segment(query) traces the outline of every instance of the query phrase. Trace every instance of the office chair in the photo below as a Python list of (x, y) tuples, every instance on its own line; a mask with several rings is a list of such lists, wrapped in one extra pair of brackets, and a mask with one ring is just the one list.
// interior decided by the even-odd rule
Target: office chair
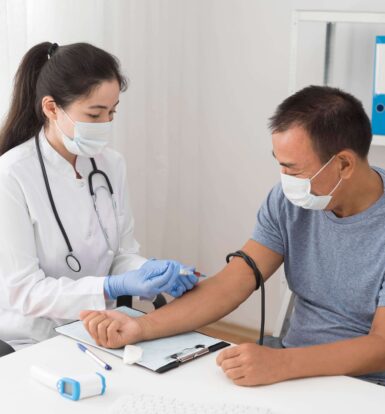
[(275, 327), (273, 335), (265, 335), (263, 345), (273, 348), (282, 348), (282, 339), (286, 334), (289, 328), (290, 322), (290, 318), (294, 308), (294, 303), (295, 295), (287, 288), (286, 292), (285, 292), (281, 307)]
[(0, 341), (0, 357), (4, 356), (13, 352), (15, 352), (15, 350), (7, 343), (1, 340)]
[[(16, 351), (8, 344), (0, 339), (0, 357), (4, 356), (11, 353)], [(121, 296), (117, 298), (117, 306), (123, 306), (132, 307), (132, 296)], [(165, 298), (162, 294), (158, 294), (152, 303), (153, 303), (154, 308), (157, 309), (167, 304), (167, 302)]]
[[(129, 296), (125, 295), (123, 296), (119, 296), (117, 299), (117, 307), (122, 306), (126, 306), (130, 308), (132, 308), (132, 296)], [(162, 294), (158, 294), (152, 302), (153, 305), (155, 309), (157, 309), (167, 304), (167, 302), (165, 298)]]

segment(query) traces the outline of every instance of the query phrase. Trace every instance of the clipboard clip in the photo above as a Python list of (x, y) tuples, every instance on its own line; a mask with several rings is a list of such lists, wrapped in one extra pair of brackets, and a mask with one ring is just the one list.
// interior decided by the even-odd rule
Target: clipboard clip
[[(176, 360), (181, 363), (183, 363), (191, 360), (208, 353), (210, 352), (209, 348), (204, 346), (205, 345), (196, 345), (195, 347), (191, 348), (187, 348), (181, 351), (182, 352), (174, 353), (168, 357)], [(187, 352), (190, 351), (193, 350), (193, 352)]]

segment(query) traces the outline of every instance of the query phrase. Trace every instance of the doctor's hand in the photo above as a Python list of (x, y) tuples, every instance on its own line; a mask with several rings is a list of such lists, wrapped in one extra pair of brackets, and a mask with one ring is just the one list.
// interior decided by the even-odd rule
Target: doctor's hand
[(287, 350), (283, 349), (275, 349), (251, 343), (245, 343), (240, 345), (225, 349), (217, 356), (217, 365), (221, 367), (227, 377), (233, 381), (237, 385), (245, 386), (264, 385), (271, 384), (285, 380), (289, 378), (287, 374), (288, 365), (287, 360)]
[[(178, 272), (178, 276), (174, 284), (171, 289), (164, 291), (167, 293), (176, 298), (181, 296), (187, 291), (192, 289), (196, 285), (198, 281), (198, 277), (193, 274), (196, 268), (192, 267), (185, 266), (177, 262), (173, 262), (178, 264), (179, 266)], [(180, 268), (191, 273), (192, 274), (184, 275), (180, 275)]]
[(111, 299), (115, 299), (119, 296), (128, 295), (135, 296), (139, 296), (147, 298), (153, 297), (162, 292), (172, 292), (177, 289), (176, 293), (182, 290), (178, 287), (180, 282), (178, 281), (180, 269), (179, 263), (173, 261), (161, 260), (150, 260), (143, 264), (141, 268), (137, 270), (129, 271), (120, 275), (107, 276), (104, 283), (104, 289), (107, 296)]
[(118, 348), (141, 341), (143, 338), (143, 330), (141, 318), (132, 318), (118, 311), (98, 311), (86, 310), (80, 312), (80, 318), (83, 322), (84, 326), (99, 346), (102, 346), (108, 348)]

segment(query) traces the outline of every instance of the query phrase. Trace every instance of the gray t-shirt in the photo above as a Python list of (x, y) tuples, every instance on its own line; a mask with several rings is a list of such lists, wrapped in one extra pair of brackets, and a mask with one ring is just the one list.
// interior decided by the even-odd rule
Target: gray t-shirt
[[(284, 347), (298, 347), (332, 342), (365, 335), (369, 333), (376, 308), (385, 304), (385, 194), (374, 204), (365, 211), (350, 217), (339, 218), (330, 211), (322, 211), (308, 210), (295, 206), (284, 196), (281, 184), (277, 184), (271, 191), (259, 211), (252, 239), (284, 256), (284, 268), (289, 287), (295, 294), (295, 306), (290, 322), (290, 328), (283, 340)], [(385, 381), (385, 372), (365, 376), (373, 381)], [(378, 168), (372, 168), (377, 171), (385, 183), (385, 170)]]

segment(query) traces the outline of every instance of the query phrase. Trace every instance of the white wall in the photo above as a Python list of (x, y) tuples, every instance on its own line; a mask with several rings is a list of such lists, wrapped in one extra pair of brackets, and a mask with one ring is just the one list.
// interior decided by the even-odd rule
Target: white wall
[[(202, 43), (203, 52), (201, 85), (203, 112), (202, 133), (201, 137), (208, 151), (202, 153), (202, 174), (209, 185), (201, 191), (202, 203), (201, 220), (203, 226), (200, 236), (201, 243), (200, 262), (212, 272), (222, 266), (225, 253), (238, 248), (249, 236), (253, 227), (255, 212), (271, 187), (278, 179), (278, 168), (271, 154), (271, 141), (266, 125), (276, 106), (287, 96), (289, 77), (289, 59), (291, 14), (293, 9), (380, 11), (385, 11), (385, 2), (379, 1), (218, 1), (206, 2), (202, 20), (201, 36), (205, 39)], [(336, 47), (332, 74), (335, 85), (345, 87), (363, 99), (369, 111), (372, 80), (372, 52), (374, 47), (368, 32), (373, 35), (371, 27), (352, 27), (354, 28), (338, 27)], [(304, 51), (309, 55), (317, 55), (318, 59), (306, 60), (299, 74), (315, 74), (309, 82), (321, 83), (323, 50), (316, 38), (309, 36), (309, 28), (304, 37), (313, 41), (310, 48), (299, 48), (302, 59)], [(226, 320), (250, 326), (257, 326), (260, 293), (256, 293), (236, 311), (229, 315)], [(273, 328), (282, 292), (277, 277), (269, 282), (267, 292), (267, 329)], [(371, 154), (372, 161), (377, 165), (385, 166), (385, 148), (374, 148)], [(302, 75), (297, 80), (299, 85), (304, 86)], [(384, 27), (377, 34), (385, 33)]]
[[(137, 224), (137, 236), (146, 255), (173, 258), (196, 264), (201, 270), (211, 274), (223, 267), (226, 254), (241, 247), (251, 234), (256, 212), (269, 190), (279, 179), (279, 170), (271, 155), (271, 143), (266, 121), (288, 92), (291, 13), (293, 9), (313, 9), (385, 11), (384, 0), (269, 1), (252, 0), (85, 0), (81, 2), (65, 0), (0, 0), (0, 23), (9, 20), (19, 22), (12, 29), (12, 48), (0, 35), (0, 50), (7, 59), (0, 69), (0, 86), (3, 97), (9, 93), (9, 79), (24, 51), (37, 42), (49, 40), (62, 44), (78, 41), (88, 41), (115, 53), (121, 60), (124, 69), (131, 79), (130, 89), (123, 95), (117, 119), (113, 145), (124, 153), (127, 160), (132, 202)], [(336, 61), (334, 80), (362, 95), (366, 105), (370, 105), (371, 80), (359, 69), (358, 82), (352, 72), (362, 60), (356, 58), (357, 42), (367, 46), (366, 33), (346, 30), (340, 35), (344, 37), (343, 56), (352, 70), (347, 71)], [(258, 321), (259, 293), (255, 293), (247, 302), (224, 319), (254, 328)], [(267, 292), (268, 312), (267, 329), (272, 330), (282, 294), (278, 277), (269, 282)], [(321, 43), (316, 39), (301, 61), (305, 66), (304, 74), (320, 76), (318, 61), (306, 56), (322, 57)], [(371, 153), (372, 162), (381, 166), (385, 164), (385, 148), (374, 148)], [(5, 99), (0, 104), (1, 113), (5, 112), (7, 103)], [(20, 29), (20, 18), (27, 29)], [(370, 60), (363, 68), (371, 68)]]

